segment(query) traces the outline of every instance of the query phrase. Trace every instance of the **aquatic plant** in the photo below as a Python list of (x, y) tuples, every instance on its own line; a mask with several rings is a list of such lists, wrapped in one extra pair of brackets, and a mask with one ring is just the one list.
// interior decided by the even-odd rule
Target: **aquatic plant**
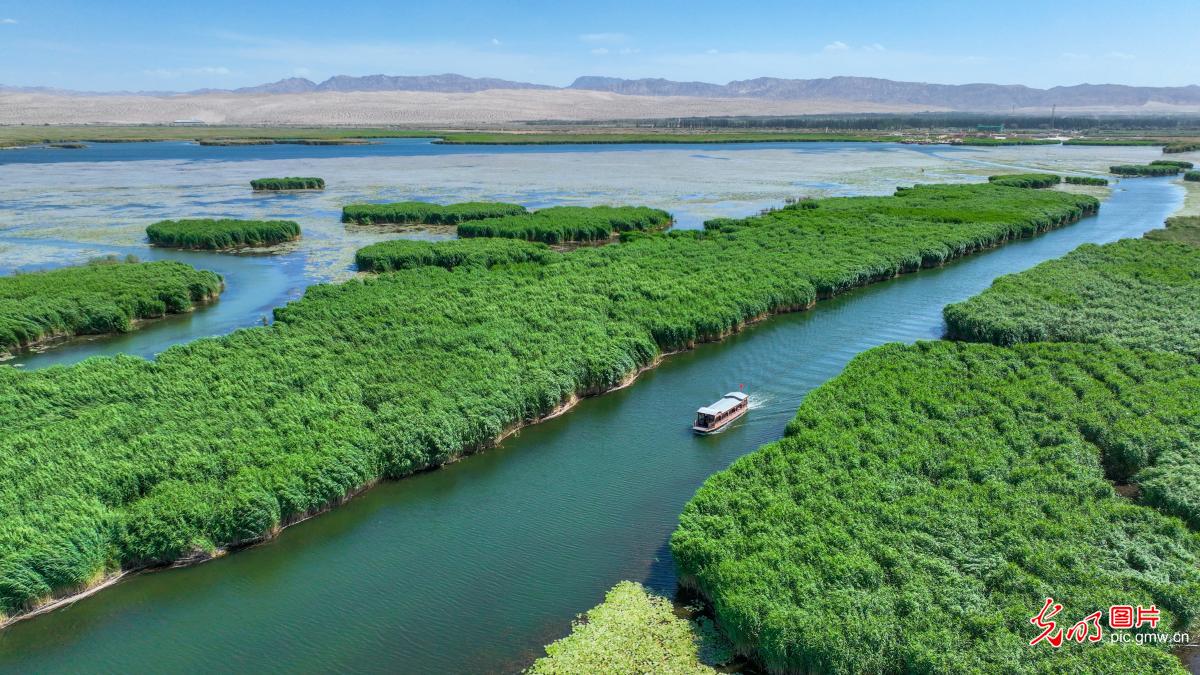
[(479, 265), (487, 268), (497, 264), (519, 262), (545, 262), (552, 253), (545, 245), (530, 242), (508, 239), (467, 239), (436, 242), (401, 239), (378, 243), (358, 250), (356, 254), (356, 265), (360, 271), (377, 272), (387, 272), (425, 266), (435, 266), (449, 269), (466, 265)]
[[(1102, 644), (1032, 645), (1039, 631), (1030, 622), (1050, 595), (1065, 606), (1056, 623), (1065, 630), (1092, 612), (1116, 605), (1155, 605), (1161, 614), (1158, 632), (1185, 631), (1200, 614), (1200, 539), (1180, 521), (1149, 507), (1193, 500), (1198, 486), (1194, 443), (1200, 432), (1200, 365), (1189, 356), (1072, 344), (1036, 344), (1013, 347), (945, 342), (879, 346), (855, 358), (841, 375), (808, 394), (781, 441), (765, 445), (709, 478), (685, 508), (670, 544), (683, 581), (710, 598), (719, 626), (741, 652), (753, 655), (769, 672), (1008, 672), (1186, 672), (1165, 645), (1111, 642), (1107, 624)], [(1143, 484), (1142, 496), (1136, 501), (1118, 495), (1108, 478)]]
[(353, 204), (343, 207), (342, 222), (365, 225), (378, 224), (404, 224), (455, 225), (466, 221), (522, 214), (526, 213), (525, 207), (519, 205), (496, 202), (468, 202), (446, 205), (414, 201), (405, 202), (376, 204)]
[(1060, 184), (1062, 180), (1060, 176), (1053, 174), (1041, 174), (1033, 173), (1031, 174), (997, 175), (989, 176), (988, 181), (994, 184), (1012, 187), (1037, 189), (1050, 187)]
[(708, 620), (702, 617), (697, 623), (675, 615), (674, 608), (669, 600), (649, 593), (639, 584), (624, 580), (608, 591), (603, 602), (573, 624), (571, 634), (546, 647), (547, 655), (539, 659), (525, 672), (529, 675), (582, 675), (594, 673), (652, 673), (668, 675), (715, 675), (718, 671), (710, 666), (711, 656), (718, 655), (728, 660), (730, 655)]
[(1024, 342), (1055, 341), (1114, 344), (1134, 348), (1178, 351), (1200, 357), (1200, 249), (1179, 244), (1144, 240), (1125, 240), (1102, 246), (1087, 244), (1058, 259), (1047, 261), (1027, 271), (998, 278), (988, 290), (966, 301), (947, 306), (944, 312), (950, 337), (1006, 345)]
[(1065, 183), (1071, 184), (1093, 186), (1106, 186), (1110, 183), (1107, 179), (1098, 177), (1082, 176), (1065, 176), (1063, 179)]
[(1177, 216), (1166, 219), (1165, 228), (1149, 231), (1144, 235), (1146, 239), (1165, 241), (1170, 241), (1187, 244), (1194, 246), (1200, 246), (1200, 216)]
[(1164, 165), (1115, 165), (1110, 167), (1110, 172), (1118, 175), (1131, 176), (1161, 176), (1178, 174), (1180, 170), (1178, 166)]
[(671, 215), (665, 211), (644, 207), (625, 207), (597, 206), (593, 207), (559, 206), (539, 210), (530, 214), (486, 219), (462, 223), (457, 228), (459, 237), (500, 237), (552, 243), (602, 241), (610, 239), (614, 233), (659, 229), (671, 224)]
[(548, 255), (539, 262), (447, 269), (427, 266), (307, 289), (303, 298), (275, 311), (275, 323), (169, 348), (150, 361), (123, 355), (31, 372), (0, 367), (0, 371), (0, 612), (14, 613), (49, 595), (93, 583), (104, 571), (163, 563), (258, 539), (381, 478), (398, 478), (486, 447), (514, 426), (540, 419), (576, 397), (612, 389), (665, 353), (724, 336), (756, 318), (810, 306), (816, 299), (1073, 222), (1099, 208), (1091, 196), (980, 184), (918, 186), (892, 196), (821, 199), (818, 208), (785, 209), (706, 232), (642, 233), (626, 243)]
[(1163, 153), (1166, 154), (1183, 153), (1188, 152), (1200, 151), (1200, 142), (1190, 141), (1186, 141), (1184, 142), (1176, 142), (1167, 144), (1163, 148)]
[(1194, 182), (1200, 182), (1200, 171), (1187, 171), (1184, 175), (1184, 180)]
[[(282, 178), (263, 178), (251, 180), (250, 184), (253, 190), (262, 191), (307, 190), (321, 190), (325, 188), (325, 180), (317, 177), (284, 177)], [(246, 141), (237, 141), (243, 143)]]
[(213, 272), (197, 270), (187, 265), (171, 261), (141, 263), (127, 262), (114, 257), (98, 259), (94, 264), (0, 277), (0, 353), (52, 337), (130, 331), (134, 320), (160, 317), (169, 313), (187, 312), (198, 303), (214, 299), (222, 289), (222, 278)]
[(269, 246), (300, 238), (299, 224), (292, 221), (271, 221), (224, 219), (184, 219), (160, 221), (145, 228), (151, 245), (176, 248), (218, 250), (251, 246)]
[(1148, 163), (1152, 166), (1171, 166), (1183, 169), (1191, 169), (1195, 166), (1192, 162), (1175, 160), (1155, 160)]

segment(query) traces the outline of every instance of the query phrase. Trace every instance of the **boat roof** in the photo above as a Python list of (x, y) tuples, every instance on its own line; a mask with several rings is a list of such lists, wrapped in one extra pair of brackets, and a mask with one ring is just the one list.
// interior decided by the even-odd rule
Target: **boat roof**
[(747, 399), (747, 395), (740, 392), (731, 392), (722, 397), (720, 400), (708, 406), (701, 407), (697, 411), (698, 414), (716, 415), (727, 411), (735, 407), (743, 401)]

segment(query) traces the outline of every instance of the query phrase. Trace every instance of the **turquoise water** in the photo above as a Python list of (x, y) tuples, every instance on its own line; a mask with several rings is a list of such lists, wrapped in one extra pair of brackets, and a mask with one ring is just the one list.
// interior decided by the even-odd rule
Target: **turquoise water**
[[(516, 671), (540, 654), (543, 645), (567, 633), (572, 617), (598, 603), (606, 590), (621, 579), (639, 580), (665, 595), (674, 593), (675, 575), (667, 544), (681, 508), (705, 478), (761, 444), (778, 438), (807, 391), (837, 374), (856, 353), (885, 342), (936, 338), (942, 334), (941, 307), (984, 290), (994, 278), (1063, 254), (1083, 242), (1106, 242), (1157, 227), (1182, 202), (1182, 188), (1164, 179), (1122, 181), (1099, 215), (1032, 240), (1020, 241), (947, 266), (899, 278), (822, 303), (812, 311), (775, 318), (724, 341), (672, 357), (627, 389), (585, 401), (567, 415), (521, 431), (500, 447), (429, 473), (379, 486), (334, 511), (286, 530), (277, 540), (198, 566), (139, 575), (67, 608), (0, 631), (0, 670), (15, 672), (284, 672), (331, 671), (433, 673)], [(694, 409), (740, 384), (752, 395), (752, 411), (729, 430), (710, 437), (695, 437), (688, 429)], [(283, 258), (238, 258), (237, 265), (283, 265)], [(788, 180), (822, 180), (853, 189), (870, 189), (821, 176)], [(762, 156), (759, 167), (776, 161)]]

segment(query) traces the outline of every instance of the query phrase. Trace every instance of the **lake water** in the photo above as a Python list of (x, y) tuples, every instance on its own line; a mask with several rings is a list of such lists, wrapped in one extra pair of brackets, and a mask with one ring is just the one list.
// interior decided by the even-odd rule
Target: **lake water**
[[(1083, 242), (1105, 242), (1155, 229), (1181, 203), (1183, 190), (1167, 179), (1136, 179), (1119, 182), (1100, 214), (1067, 228), (822, 302), (810, 312), (780, 316), (724, 341), (671, 357), (628, 389), (585, 401), (569, 414), (524, 430), (497, 448), (431, 472), (380, 486), (330, 513), (290, 528), (273, 541), (200, 566), (140, 575), (66, 608), (0, 631), (0, 670), (16, 672), (216, 672), (331, 671), (431, 673), (516, 671), (525, 666), (619, 580), (634, 579), (670, 596), (676, 583), (667, 542), (681, 508), (707, 476), (781, 433), (808, 390), (836, 375), (856, 353), (886, 342), (937, 338), (943, 333), (942, 306), (978, 293), (997, 277), (1064, 254)], [(251, 323), (313, 282), (346, 278), (353, 247), (384, 234), (349, 233), (336, 221), (338, 205), (349, 200), (417, 197), (447, 200), (501, 198), (536, 206), (557, 203), (643, 203), (672, 210), (687, 227), (714, 215), (743, 215), (795, 195), (886, 193), (899, 183), (978, 180), (995, 164), (1088, 171), (1114, 161), (1147, 161), (1148, 149), (1025, 148), (974, 150), (843, 144), (806, 145), (473, 149), (404, 141), (395, 154), (345, 155), (361, 147), (259, 146), (203, 158), (112, 158), (80, 163), (88, 149), (59, 164), (15, 164), (1, 154), (0, 269), (61, 264), (95, 253), (130, 252), (152, 257), (137, 232), (154, 219), (191, 213), (295, 217), (306, 230), (305, 242), (285, 255), (249, 257), (186, 253), (187, 261), (225, 273), (230, 287), (223, 301), (188, 318), (158, 323), (130, 336), (64, 347), (24, 359), (25, 368), (70, 361), (91, 350), (126, 350), (149, 355), (174, 342)], [(743, 383), (754, 400), (752, 412), (724, 433), (699, 439), (688, 431), (693, 410)], [(246, 181), (265, 175), (320, 175), (331, 184), (325, 193), (250, 198)]]

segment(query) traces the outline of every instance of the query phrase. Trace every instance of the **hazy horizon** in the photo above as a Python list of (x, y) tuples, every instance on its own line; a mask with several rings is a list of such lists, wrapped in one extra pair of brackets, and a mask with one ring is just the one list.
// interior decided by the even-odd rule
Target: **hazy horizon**
[(101, 6), (74, 1), (13, 5), (0, 9), (0, 46), (23, 57), (0, 62), (0, 83), (17, 87), (43, 87), (90, 91), (187, 91), (204, 88), (235, 89), (299, 76), (318, 82), (333, 76), (458, 74), (563, 86), (583, 75), (722, 83), (759, 77), (811, 79), (843, 75), (940, 84), (1019, 84), (1039, 88), (1087, 83), (1139, 86), (1183, 86), (1195, 84), (1196, 58), (1190, 53), (1200, 9), (1189, 0), (1172, 0), (1139, 6), (1135, 12), (1116, 0), (1053, 4), (1020, 1), (988, 6), (939, 1), (922, 4), (920, 11), (875, 0), (843, 6), (772, 1), (737, 10), (718, 2), (661, 3), (633, 8), (602, 0), (582, 8), (538, 1), (515, 8), (500, 3), (456, 1), (408, 5), (369, 2), (331, 12), (327, 3), (266, 1), (249, 6), (224, 0), (206, 3), (201, 12), (192, 5), (146, 5), (122, 0)]

